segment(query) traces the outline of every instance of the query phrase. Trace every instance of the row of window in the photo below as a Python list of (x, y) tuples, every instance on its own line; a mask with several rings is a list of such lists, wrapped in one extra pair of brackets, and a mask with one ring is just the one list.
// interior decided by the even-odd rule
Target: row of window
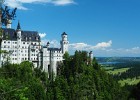
[[(61, 57), (63, 55), (51, 55), (51, 56), (55, 57), (58, 56), (56, 57)], [(50, 56), (50, 55), (45, 54), (44, 56)]]
[[(46, 60), (49, 60), (51, 58), (46, 58)], [(62, 58), (58, 57), (60, 58), (55, 58), (58, 59), (60, 60)], [(53, 59), (54, 59), (54, 57), (50, 57)]]
[[(3, 48), (10, 48), (10, 46), (8, 46), (4, 45)], [(28, 49), (28, 47), (24, 46), (26, 47), (22, 46), (22, 49)], [(40, 47), (36, 47), (33, 49), (38, 49)], [(17, 48), (17, 46), (13, 46), (13, 48)], [(19, 45), (19, 47), (20, 47), (20, 46)]]
[[(17, 52), (17, 50), (13, 50), (13, 52)], [(27, 51), (26, 49), (24, 52), (26, 53)], [(21, 52), (23, 52), (23, 50), (21, 50)], [(19, 51), (20, 51), (20, 50)]]
[[(30, 58), (22, 58), (22, 60), (30, 60)], [(38, 60), (38, 58), (31, 58), (31, 60)], [(17, 60), (17, 58), (12, 58), (12, 60)]]
[[(31, 45), (39, 45), (39, 43), (35, 43), (31, 42)], [(10, 43), (12, 41), (4, 41), (4, 43)], [(24, 44), (29, 44), (29, 42), (21, 42)], [(17, 41), (15, 41), (11, 43), (16, 44), (17, 44)]]
[[(51, 51), (53, 53), (61, 53), (61, 51)], [(49, 53), (50, 51), (44, 51), (45, 53)]]
[[(33, 54), (30, 56), (38, 56), (38, 54)], [(12, 56), (17, 56), (17, 54), (12, 54)], [(27, 56), (27, 54), (22, 54), (22, 56)], [(19, 53), (19, 55), (20, 55), (20, 54)]]
[[(17, 56), (17, 54), (12, 54), (12, 56)], [(26, 56), (26, 54), (24, 55), (23, 53), (22, 56)], [(20, 55), (20, 54), (19, 53), (19, 55)]]
[[(4, 41), (4, 43), (10, 43), (10, 41)], [(12, 42), (13, 44), (17, 44), (17, 42)]]

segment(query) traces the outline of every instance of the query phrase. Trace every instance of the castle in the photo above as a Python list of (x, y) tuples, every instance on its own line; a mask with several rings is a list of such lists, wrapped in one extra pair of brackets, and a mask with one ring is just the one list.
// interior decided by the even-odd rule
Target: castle
[(14, 64), (19, 64), (24, 61), (29, 61), (33, 63), (35, 67), (40, 67), (47, 72), (53, 72), (56, 76), (57, 72), (57, 68), (59, 64), (63, 61), (63, 54), (64, 56), (65, 52), (68, 52), (68, 47), (69, 43), (67, 35), (65, 32), (61, 35), (62, 39), (60, 42), (61, 46), (60, 48), (50, 48), (49, 46), (49, 42), (44, 46), (41, 45), (41, 40), (39, 35), (37, 31), (26, 31), (22, 30), (19, 21), (17, 27), (17, 29), (16, 30), (11, 28), (11, 21), (7, 21), (10, 23), (7, 23), (6, 28), (2, 28), (3, 31), (1, 45), (0, 49), (3, 51), (7, 52), (6, 53), (2, 53), (1, 56), (0, 60), (2, 66), (7, 60)]
[[(29, 61), (33, 63), (35, 67), (40, 67), (46, 72), (48, 72), (49, 76), (50, 77), (54, 76), (52, 75), (53, 73), (56, 77), (60, 64), (64, 61), (63, 56), (66, 52), (68, 52), (69, 41), (68, 40), (68, 36), (65, 32), (61, 34), (62, 41), (61, 39), (60, 43), (61, 47), (59, 48), (50, 48), (49, 45), (51, 43), (47, 42), (46, 45), (47, 46), (42, 46), (41, 43), (41, 39), (37, 31), (26, 31), (22, 30), (19, 21), (17, 27), (17, 29), (16, 30), (11, 28), (11, 24), (12, 22), (13, 21), (9, 20), (6, 26), (6, 28), (2, 28), (2, 33), (0, 37), (1, 39), (0, 44), (1, 42), (0, 49), (0, 50), (5, 52), (1, 53), (0, 54), (0, 66), (1, 66), (7, 61), (8, 61), (13, 64), (19, 64), (24, 61)], [(92, 60), (93, 55), (92, 51), (89, 54), (89, 56)], [(87, 63), (89, 63), (88, 61)]]

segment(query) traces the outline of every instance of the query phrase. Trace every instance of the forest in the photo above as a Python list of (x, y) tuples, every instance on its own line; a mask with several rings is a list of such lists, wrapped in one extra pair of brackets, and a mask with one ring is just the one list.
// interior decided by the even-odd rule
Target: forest
[(92, 61), (91, 60), (88, 56), (88, 53), (85, 51), (76, 51), (74, 55), (70, 56), (67, 52), (64, 56), (64, 60), (65, 59), (63, 63), (58, 70), (58, 75), (52, 79), (48, 78), (48, 73), (44, 72), (41, 68), (34, 68), (33, 64), (31, 62), (25, 61), (20, 64), (11, 64), (8, 62), (4, 64), (0, 70), (0, 100), (138, 100), (140, 99), (139, 95), (140, 91), (140, 83), (137, 85), (132, 87), (132, 88), (125, 86), (126, 87), (121, 87), (117, 80), (114, 79), (112, 75), (108, 74), (104, 69), (102, 69), (100, 65), (94, 57)]

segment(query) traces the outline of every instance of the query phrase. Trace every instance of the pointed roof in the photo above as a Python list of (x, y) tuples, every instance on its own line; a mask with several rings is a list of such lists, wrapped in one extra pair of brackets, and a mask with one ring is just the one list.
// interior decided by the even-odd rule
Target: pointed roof
[(18, 20), (17, 30), (20, 30), (22, 28), (20, 26), (20, 22)]
[(62, 34), (63, 35), (67, 35), (64, 31)]

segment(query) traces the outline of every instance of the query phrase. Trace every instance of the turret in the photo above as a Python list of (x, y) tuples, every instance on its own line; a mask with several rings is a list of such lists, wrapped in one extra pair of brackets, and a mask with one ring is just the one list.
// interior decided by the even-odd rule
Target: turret
[(93, 52), (91, 50), (89, 53), (89, 57), (92, 61), (93, 57)]
[(50, 44), (48, 41), (46, 47), (48, 48)]
[(92, 64), (93, 56), (93, 52), (91, 50), (89, 53), (89, 64), (93, 65)]
[(17, 34), (17, 38), (20, 39), (21, 39), (21, 31), (20, 22), (18, 21), (17, 29), (16, 30)]
[(62, 53), (65, 54), (63, 53), (68, 52), (68, 48), (69, 42), (67, 38), (67, 35), (64, 31), (61, 36), (62, 37), (62, 41), (60, 42), (61, 44)]

